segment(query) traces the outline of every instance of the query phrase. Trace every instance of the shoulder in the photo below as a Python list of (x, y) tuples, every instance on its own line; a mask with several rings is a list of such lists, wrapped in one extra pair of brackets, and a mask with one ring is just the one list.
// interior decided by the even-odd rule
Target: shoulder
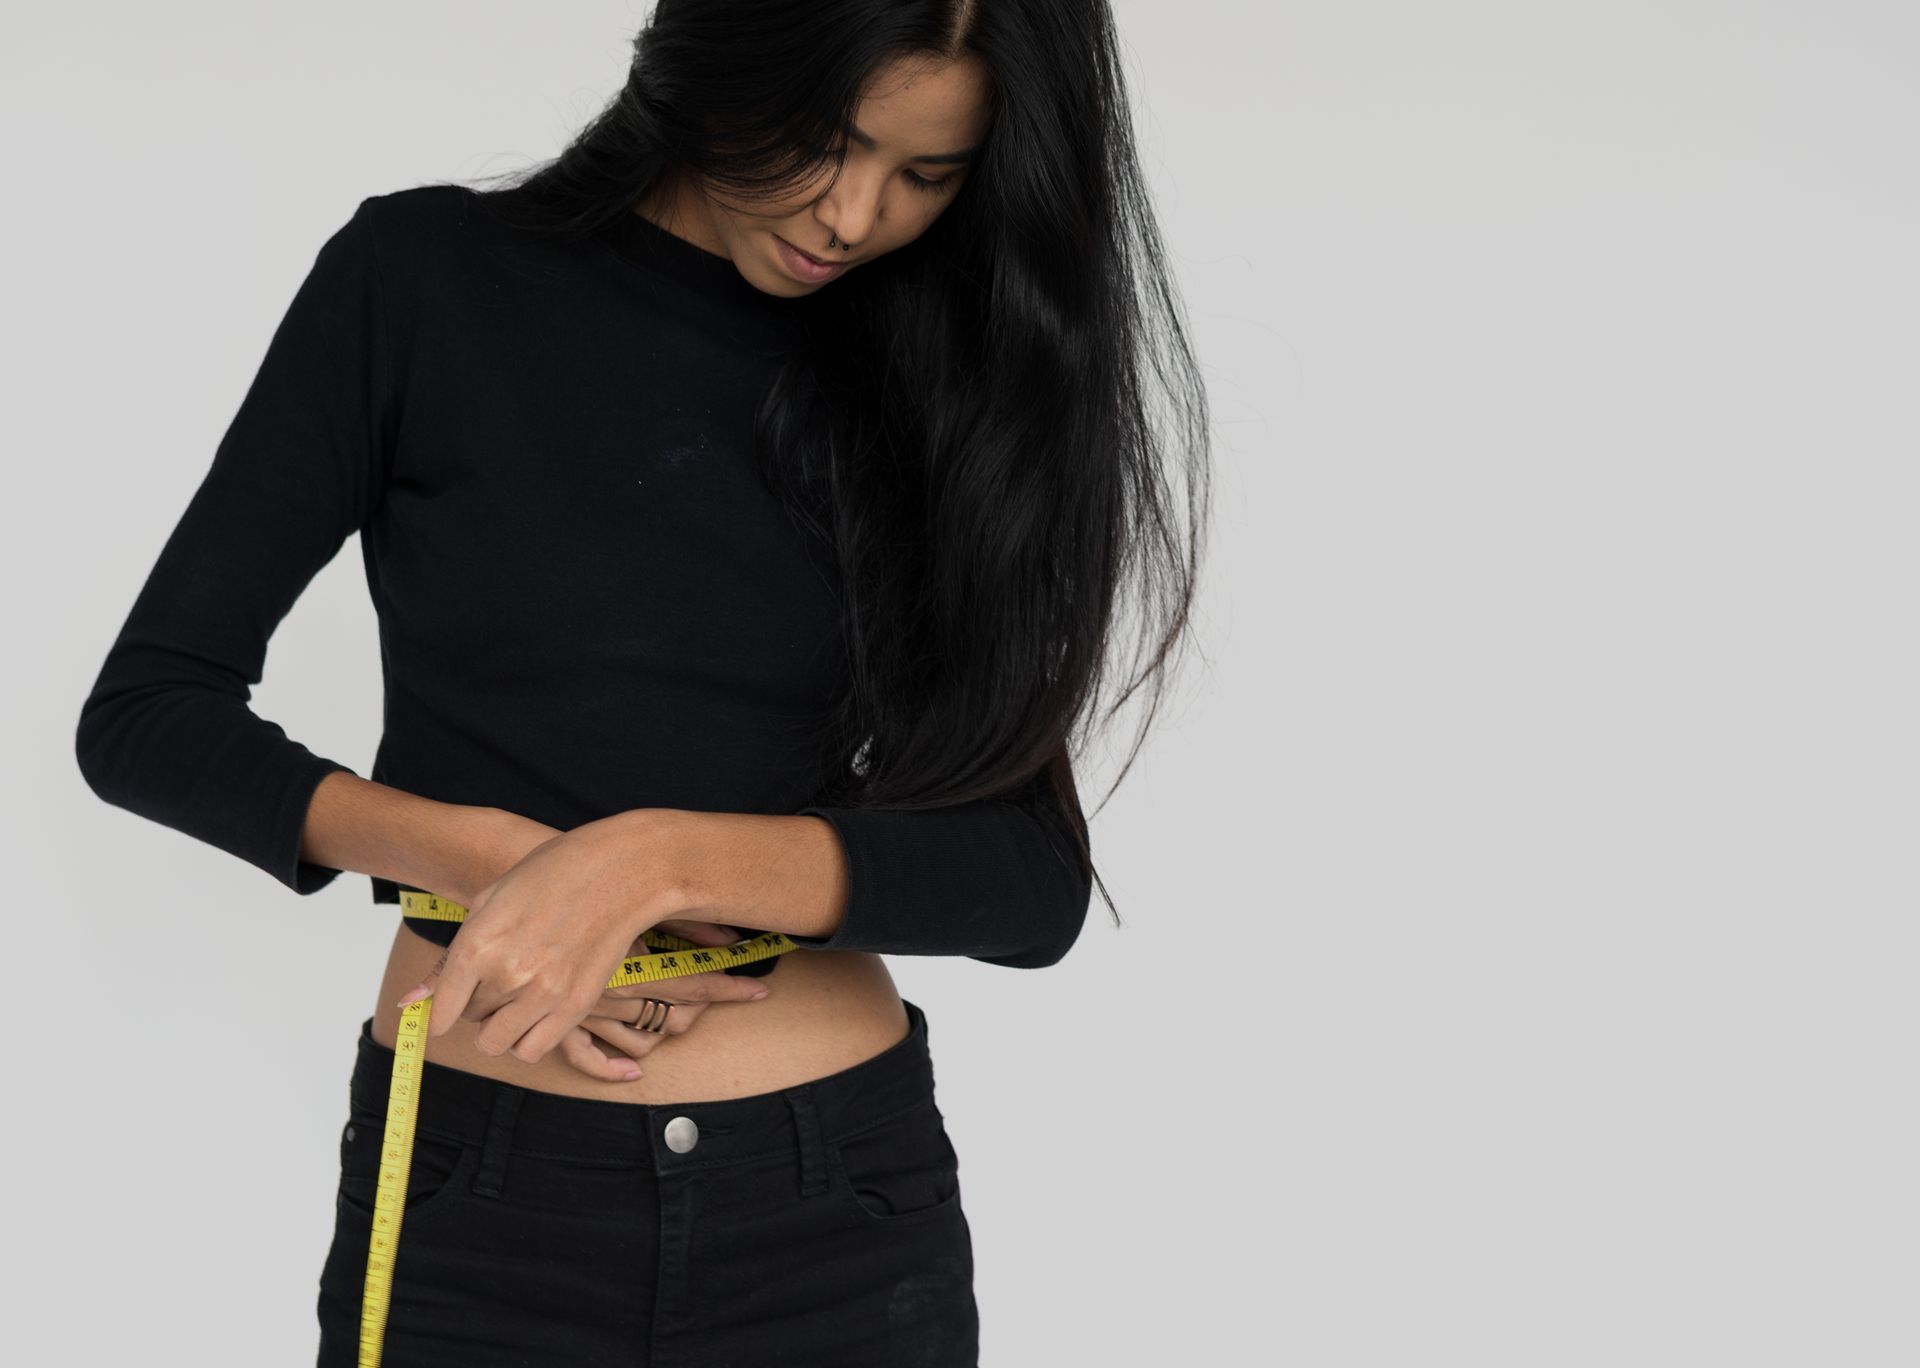
[(531, 283), (552, 283), (556, 267), (552, 251), (514, 231), (490, 210), (482, 193), (462, 184), (440, 182), (416, 185), (365, 196), (353, 211), (353, 224), (376, 265), (392, 316), (399, 322), (436, 316), (471, 306), (493, 308), (524, 293)]
[(458, 184), (438, 181), (369, 195), (361, 200), (352, 213), (379, 252), (400, 255), (416, 254), (424, 250), (442, 252), (480, 245), (490, 226), (477, 192)]

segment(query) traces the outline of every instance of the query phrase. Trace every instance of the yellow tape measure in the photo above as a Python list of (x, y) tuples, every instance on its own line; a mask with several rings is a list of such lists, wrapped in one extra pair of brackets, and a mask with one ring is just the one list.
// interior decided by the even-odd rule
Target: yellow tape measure
[[(360, 1368), (379, 1368), (391, 1300), (391, 1291), (424, 1074), (423, 1066), (432, 995), (403, 1007), (398, 1025), (363, 1296), (359, 1359)], [(607, 985), (610, 989), (717, 970), (768, 959), (800, 947), (787, 936), (771, 931), (725, 946), (706, 946), (650, 928), (641, 938), (659, 953), (626, 957)], [(468, 910), (461, 904), (422, 891), (401, 890), (399, 896), (404, 916), (463, 923)]]

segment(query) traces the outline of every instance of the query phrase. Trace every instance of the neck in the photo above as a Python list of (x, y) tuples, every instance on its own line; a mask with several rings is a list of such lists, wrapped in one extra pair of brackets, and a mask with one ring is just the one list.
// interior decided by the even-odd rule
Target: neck
[(690, 183), (690, 178), (675, 174), (635, 204), (634, 212), (675, 235), (712, 254), (731, 260), (732, 254), (715, 228), (711, 206), (705, 195)]

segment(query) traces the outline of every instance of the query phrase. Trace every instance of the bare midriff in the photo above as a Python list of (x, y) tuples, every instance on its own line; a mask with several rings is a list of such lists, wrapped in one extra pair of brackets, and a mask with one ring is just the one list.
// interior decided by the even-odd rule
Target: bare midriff
[[(757, 1001), (719, 1002), (705, 1006), (684, 1034), (668, 1035), (638, 1062), (644, 1076), (631, 1084), (590, 1077), (568, 1062), (557, 1046), (538, 1062), (529, 1064), (508, 1053), (491, 1056), (476, 1047), (481, 1023), (459, 1020), (443, 1034), (430, 1037), (425, 1055), (430, 1062), (539, 1091), (598, 1099), (651, 1104), (719, 1100), (773, 1091), (825, 1076), (872, 1058), (905, 1038), (909, 1023), (900, 995), (881, 956), (862, 952), (797, 949), (780, 956), (765, 980), (770, 996)], [(373, 1040), (392, 1049), (402, 1011), (394, 1004), (438, 963), (444, 948), (418, 934), (399, 923), (373, 1013)], [(611, 1057), (620, 1051), (596, 1037), (596, 1044)]]

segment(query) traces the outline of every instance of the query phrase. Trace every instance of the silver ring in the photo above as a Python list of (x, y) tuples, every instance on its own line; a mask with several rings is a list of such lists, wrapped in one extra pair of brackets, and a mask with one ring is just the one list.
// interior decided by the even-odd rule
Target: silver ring
[(652, 998), (643, 998), (641, 1015), (634, 1024), (634, 1028), (658, 1034), (664, 1033), (673, 1004)]

